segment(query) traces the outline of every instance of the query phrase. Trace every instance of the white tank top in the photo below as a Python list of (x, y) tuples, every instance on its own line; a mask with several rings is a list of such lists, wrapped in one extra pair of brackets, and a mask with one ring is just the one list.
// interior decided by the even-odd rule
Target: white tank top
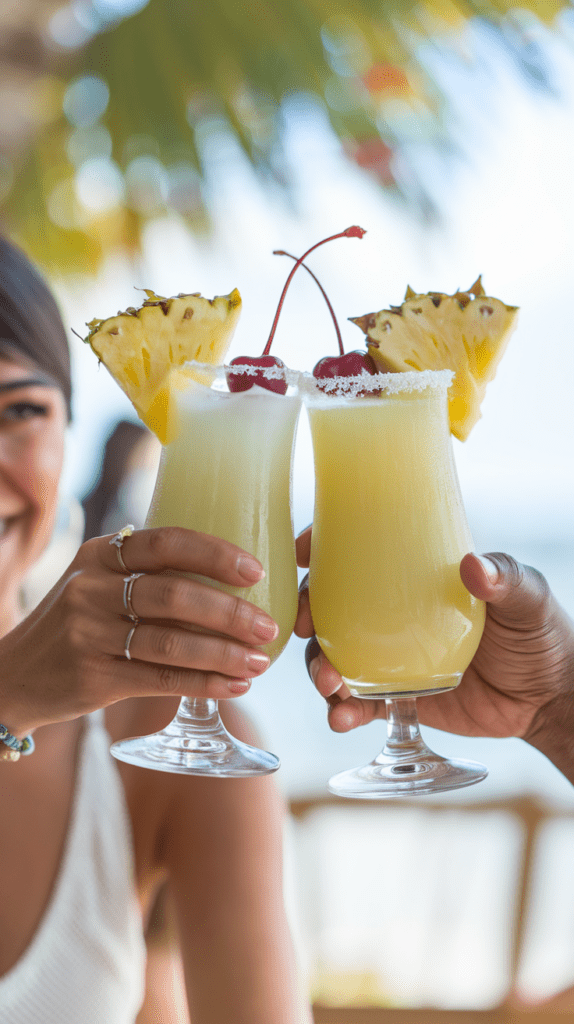
[(110, 740), (103, 724), (103, 712), (88, 716), (81, 744), (73, 805), (62, 862), (50, 901), (36, 932), (25, 953), (9, 972), (0, 978), (0, 1020), (20, 1024), (133, 1024), (144, 997), (145, 953), (142, 920), (135, 890), (131, 830), (120, 777), (109, 751)]

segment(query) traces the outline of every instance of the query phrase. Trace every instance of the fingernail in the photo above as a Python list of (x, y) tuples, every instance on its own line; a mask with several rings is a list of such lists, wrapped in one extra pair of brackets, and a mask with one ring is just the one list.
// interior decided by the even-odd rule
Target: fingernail
[(238, 573), (247, 581), (251, 583), (257, 582), (265, 577), (265, 572), (262, 568), (257, 560), (246, 554), (242, 554), (238, 556), (236, 566)]
[(262, 652), (250, 652), (246, 658), (246, 663), (249, 669), (257, 673), (260, 673), (264, 671), (269, 667), (270, 661), (269, 657)]
[(273, 620), (266, 616), (255, 617), (253, 627), (253, 631), (256, 636), (266, 642), (270, 642), (277, 638), (279, 634), (279, 627)]
[(231, 692), (238, 695), (246, 692), (250, 688), (251, 682), (250, 680), (233, 680), (228, 683), (228, 687)]
[(498, 582), (499, 578), (499, 571), (497, 565), (490, 559), (487, 556), (479, 555), (477, 557), (483, 566), (489, 578), (490, 582), (494, 584)]
[(309, 673), (314, 684), (320, 668), (320, 658), (317, 656), (310, 661), (309, 668)]

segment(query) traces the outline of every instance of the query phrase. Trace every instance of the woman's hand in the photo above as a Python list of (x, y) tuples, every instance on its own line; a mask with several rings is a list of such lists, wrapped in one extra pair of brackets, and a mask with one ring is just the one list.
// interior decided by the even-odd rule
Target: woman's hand
[(265, 575), (259, 562), (245, 551), (221, 539), (178, 527), (137, 531), (123, 542), (122, 556), (131, 573), (144, 573), (134, 582), (131, 597), (133, 609), (139, 620), (130, 643), (131, 661), (123, 654), (132, 624), (124, 607), (124, 573), (109, 537), (97, 538), (84, 543), (65, 575), (29, 617), (0, 640), (0, 721), (19, 737), (43, 724), (70, 719), (125, 698), (136, 696), (181, 695), (218, 699), (236, 696), (247, 691), (251, 678), (264, 672), (270, 660), (258, 647), (272, 641), (278, 635), (278, 627), (266, 613), (247, 601), (181, 574), (197, 574), (236, 587), (251, 587)]
[[(468, 553), (461, 561), (461, 579), (471, 594), (487, 603), (485, 628), (478, 650), (457, 688), (442, 694), (418, 698), (420, 722), (432, 727), (468, 736), (521, 737), (541, 749), (566, 774), (574, 778), (574, 625), (553, 596), (544, 577), (533, 568), (519, 564), (508, 555), (497, 553), (482, 557)], [(313, 638), (307, 648), (307, 664), (316, 687), (329, 704), (329, 724), (334, 731), (343, 732), (385, 716), (385, 700), (359, 699), (352, 696)], [(300, 607), (295, 630), (298, 636), (309, 637), (314, 634), (308, 598), (308, 585), (306, 580), (301, 584)], [(298, 562), (308, 567), (310, 550), (310, 527), (297, 540)]]

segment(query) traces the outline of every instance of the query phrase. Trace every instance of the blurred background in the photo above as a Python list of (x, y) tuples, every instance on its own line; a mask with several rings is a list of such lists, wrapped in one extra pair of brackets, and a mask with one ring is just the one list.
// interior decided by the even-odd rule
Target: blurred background
[[(477, 550), (505, 550), (542, 571), (564, 606), (574, 615), (574, 331), (571, 307), (574, 279), (574, 9), (565, 1), (447, 0), (210, 0), (2, 0), (0, 7), (0, 225), (41, 265), (58, 295), (72, 343), (75, 396), (56, 545), (30, 580), (29, 602), (83, 534), (79, 503), (106, 531), (143, 518), (153, 483), (158, 448), (128, 429), (136, 418), (128, 401), (81, 340), (87, 321), (139, 303), (136, 287), (168, 295), (196, 290), (209, 297), (239, 288), (245, 306), (230, 354), (261, 352), (289, 266), (271, 253), (277, 247), (299, 254), (319, 239), (356, 222), (368, 230), (364, 240), (340, 240), (312, 255), (312, 265), (334, 302), (347, 348), (361, 347), (364, 335), (345, 319), (401, 302), (408, 283), (418, 292), (467, 289), (481, 272), (487, 293), (521, 308), (520, 323), (483, 405), (483, 417), (465, 445), (455, 442), (458, 471)], [(304, 969), (319, 1005), (494, 1009), (519, 989), (524, 999), (548, 998), (574, 984), (573, 789), (542, 755), (517, 740), (470, 740), (425, 730), (429, 744), (440, 752), (485, 761), (491, 774), (479, 787), (413, 805), (360, 808), (318, 803), (333, 772), (371, 758), (383, 742), (380, 722), (346, 737), (329, 734), (324, 707), (305, 676), (302, 642), (294, 639), (281, 659), (242, 701), (283, 763), (277, 781), (292, 804), (289, 895)], [(336, 351), (333, 327), (312, 281), (301, 274), (291, 288), (273, 348), (290, 365), (309, 371), (320, 356)], [(298, 434), (293, 513), (297, 532), (312, 519), (313, 487), (309, 434), (304, 420)], [(95, 499), (106, 443), (121, 434), (123, 477), (109, 483), (115, 497), (105, 508)], [(363, 884), (336, 903), (332, 881), (365, 861), (365, 850), (377, 852)]]

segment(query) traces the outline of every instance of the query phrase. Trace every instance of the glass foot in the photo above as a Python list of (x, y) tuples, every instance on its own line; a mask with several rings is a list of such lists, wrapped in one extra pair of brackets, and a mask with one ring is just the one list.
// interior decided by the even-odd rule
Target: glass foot
[(116, 759), (142, 767), (168, 772), (195, 775), (236, 778), (270, 774), (280, 767), (280, 760), (273, 754), (241, 742), (230, 735), (224, 726), (217, 712), (216, 702), (204, 700), (188, 702), (184, 697), (174, 720), (163, 730), (154, 734), (122, 740), (113, 744), (110, 749)]
[(466, 787), (482, 781), (488, 774), (487, 768), (479, 763), (465, 760), (443, 758), (426, 748), (419, 756), (402, 758), (381, 754), (370, 763), (358, 768), (339, 773), (329, 780), (329, 791), (339, 796), (357, 799), (385, 799), (428, 794)]
[(410, 696), (397, 696), (386, 699), (387, 740), (381, 753), (372, 761), (366, 765), (337, 774), (329, 782), (329, 790), (339, 796), (357, 799), (386, 799), (437, 793), (469, 786), (479, 782), (487, 777), (488, 771), (484, 765), (472, 761), (444, 758), (428, 748), (421, 737), (416, 709), (416, 700)]

